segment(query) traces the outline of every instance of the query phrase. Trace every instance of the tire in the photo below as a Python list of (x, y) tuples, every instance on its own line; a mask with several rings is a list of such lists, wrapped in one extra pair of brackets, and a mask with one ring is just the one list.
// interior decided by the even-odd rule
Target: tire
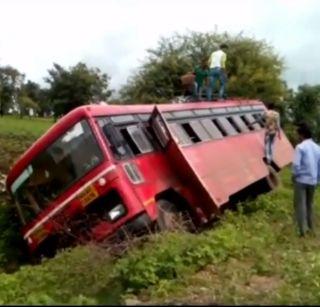
[(164, 199), (161, 199), (157, 201), (158, 213), (157, 224), (157, 228), (161, 231), (171, 231), (184, 228), (184, 223), (183, 212), (179, 211), (175, 205), (169, 201), (168, 201)]
[(266, 180), (268, 187), (272, 190), (277, 188), (280, 184), (280, 180), (278, 174), (274, 168), (272, 166), (268, 165), (269, 174), (266, 178)]

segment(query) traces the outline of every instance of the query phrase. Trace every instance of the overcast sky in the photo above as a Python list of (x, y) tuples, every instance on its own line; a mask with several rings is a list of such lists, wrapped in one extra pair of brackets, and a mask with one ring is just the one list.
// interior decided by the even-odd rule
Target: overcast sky
[(292, 88), (304, 83), (320, 84), (320, 41), (319, 37), (320, 23), (320, 0), (314, 0), (157, 0), (12, 0), (0, 0), (0, 65), (10, 64), (26, 74), (27, 78), (42, 84), (48, 68), (55, 62), (67, 67), (83, 61), (90, 65), (97, 66), (111, 76), (111, 87), (117, 89), (127, 81), (127, 77), (137, 68), (146, 56), (146, 49), (155, 47), (160, 36), (169, 36), (175, 32), (183, 33), (188, 30), (197, 31), (214, 31), (216, 25), (219, 32), (227, 31), (236, 34), (243, 30), (244, 35), (253, 36), (257, 39), (264, 39), (274, 47), (277, 53), (285, 58), (287, 68), (284, 74), (284, 78)]

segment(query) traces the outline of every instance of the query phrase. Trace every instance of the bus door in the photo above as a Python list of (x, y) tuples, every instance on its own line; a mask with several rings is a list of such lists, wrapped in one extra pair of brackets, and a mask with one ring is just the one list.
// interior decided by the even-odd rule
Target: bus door
[(197, 211), (200, 209), (204, 214), (206, 219), (211, 219), (215, 216), (219, 215), (220, 213), (218, 206), (216, 206), (216, 201), (214, 197), (207, 188), (205, 182), (195, 168), (186, 157), (181, 146), (178, 144), (178, 140), (174, 136), (168, 124), (156, 105), (150, 117), (149, 123), (154, 132), (156, 137), (169, 164), (174, 173), (178, 178), (182, 185), (183, 195), (191, 204), (193, 210)]

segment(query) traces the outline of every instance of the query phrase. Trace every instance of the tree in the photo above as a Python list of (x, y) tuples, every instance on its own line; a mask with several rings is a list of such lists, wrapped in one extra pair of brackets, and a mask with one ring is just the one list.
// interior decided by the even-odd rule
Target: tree
[(80, 62), (73, 67), (66, 69), (55, 63), (52, 68), (48, 72), (50, 76), (44, 79), (50, 86), (47, 93), (49, 100), (53, 103), (55, 116), (65, 114), (74, 108), (89, 103), (93, 103), (102, 100), (106, 100), (113, 93), (108, 89), (109, 81), (108, 75), (103, 73), (97, 68), (88, 68), (85, 64)]
[(129, 80), (128, 84), (123, 87), (120, 92), (123, 100), (129, 102), (145, 103), (150, 102), (162, 102), (170, 100), (175, 96), (181, 94), (180, 76), (190, 71), (204, 59), (208, 59), (212, 51), (223, 42), (229, 45), (227, 65), (227, 71), (229, 79), (228, 84), (228, 95), (232, 96), (252, 98), (257, 98), (276, 102), (281, 100), (285, 91), (285, 85), (281, 79), (281, 75), (283, 68), (283, 61), (265, 41), (259, 41), (249, 37), (245, 37), (241, 34), (234, 36), (228, 34), (188, 32), (186, 35), (175, 34), (171, 37), (160, 39), (156, 48), (147, 51), (148, 55), (145, 61), (138, 70)]
[(38, 111), (39, 109), (39, 105), (33, 100), (30, 97), (25, 95), (21, 95), (18, 99), (20, 108), (20, 116), (23, 117), (23, 115), (30, 115), (30, 109), (35, 110), (33, 111)]
[(11, 108), (17, 108), (17, 99), (23, 83), (24, 81), (24, 75), (14, 68), (10, 66), (6, 66), (4, 67), (0, 67), (0, 115), (2, 116)]
[(320, 85), (316, 85), (312, 86), (308, 85), (302, 85), (298, 87), (297, 92), (293, 94), (292, 99), (289, 104), (289, 110), (292, 123), (298, 123), (303, 121), (308, 123), (311, 127), (315, 133), (315, 138), (320, 140)]
[(49, 114), (53, 111), (53, 107), (49, 100), (48, 94), (48, 90), (41, 87), (38, 83), (28, 80), (23, 86), (23, 96), (26, 96), (30, 98), (37, 106), (37, 110), (40, 116), (44, 116), (45, 114)]

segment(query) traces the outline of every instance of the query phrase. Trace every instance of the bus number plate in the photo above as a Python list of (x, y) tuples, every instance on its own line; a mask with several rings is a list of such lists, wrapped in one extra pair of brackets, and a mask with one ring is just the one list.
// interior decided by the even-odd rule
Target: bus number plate
[(95, 186), (90, 186), (84, 190), (79, 196), (79, 198), (80, 202), (83, 207), (87, 206), (88, 204), (98, 197), (98, 193), (94, 187)]

